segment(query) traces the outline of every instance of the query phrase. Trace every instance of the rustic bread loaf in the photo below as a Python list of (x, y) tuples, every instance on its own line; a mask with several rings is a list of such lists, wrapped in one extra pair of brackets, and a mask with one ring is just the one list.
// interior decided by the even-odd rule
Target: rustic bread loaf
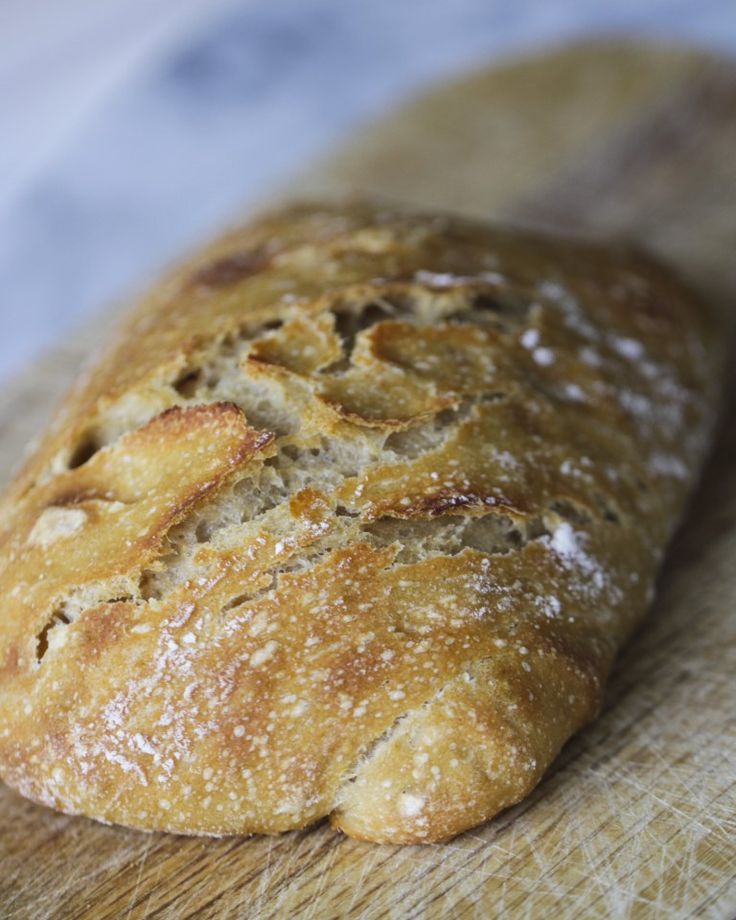
[(641, 255), (503, 230), (441, 216), (410, 215), (360, 203), (346, 207), (293, 207), (229, 234), (174, 272), (147, 296), (94, 370), (84, 375), (4, 500), (0, 549), (0, 773), (24, 795), (60, 810), (140, 828), (199, 834), (272, 833), (300, 827), (326, 816), (350, 835), (376, 841), (440, 841), (481, 822), (528, 794), (568, 738), (596, 715), (612, 658), (648, 606), (658, 564), (703, 459), (713, 424), (721, 360), (717, 332), (699, 304), (669, 274)]

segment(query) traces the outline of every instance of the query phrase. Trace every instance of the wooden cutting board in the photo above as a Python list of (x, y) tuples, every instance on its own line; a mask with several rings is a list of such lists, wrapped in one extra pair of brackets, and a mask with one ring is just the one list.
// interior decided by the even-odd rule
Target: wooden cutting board
[[(530, 798), (488, 825), (441, 846), (400, 848), (351, 842), (325, 826), (276, 838), (206, 840), (137, 833), (53, 814), (0, 787), (0, 915), (4, 918), (325, 918), (662, 917), (733, 917), (736, 912), (736, 626), (736, 415), (731, 414), (688, 519), (670, 554), (653, 614), (619, 660), (600, 720), (568, 745), (546, 779)], [(736, 65), (685, 51), (609, 43), (564, 49), (500, 67), (430, 93), (364, 133), (289, 189), (312, 193), (372, 192), (405, 201), (580, 231), (633, 235), (661, 251), (728, 313), (736, 314)], [(39, 428), (102, 326), (98, 321), (47, 355), (0, 392), (0, 469), (5, 477), (25, 440)]]

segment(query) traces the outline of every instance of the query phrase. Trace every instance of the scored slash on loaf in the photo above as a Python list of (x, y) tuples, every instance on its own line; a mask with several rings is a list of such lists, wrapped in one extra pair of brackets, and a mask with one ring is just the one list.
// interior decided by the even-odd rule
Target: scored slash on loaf
[(141, 828), (199, 834), (270, 833), (302, 827), (325, 816), (350, 835), (375, 841), (428, 842), (450, 837), (518, 801), (533, 788), (569, 736), (595, 716), (611, 661), (650, 602), (656, 570), (703, 461), (716, 414), (722, 358), (717, 329), (697, 299), (665, 270), (642, 254), (366, 204), (288, 207), (228, 234), (170, 274), (145, 297), (94, 369), (83, 376), (4, 499), (0, 547), (0, 774), (24, 795), (60, 810)]

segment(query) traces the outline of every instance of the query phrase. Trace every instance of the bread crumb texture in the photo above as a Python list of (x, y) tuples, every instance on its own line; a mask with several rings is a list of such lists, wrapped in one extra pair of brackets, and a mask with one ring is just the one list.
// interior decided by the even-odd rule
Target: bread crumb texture
[(84, 374), (4, 500), (0, 541), (0, 772), (22, 794), (54, 808), (139, 828), (212, 835), (282, 832), (328, 817), (346, 833), (369, 840), (414, 843), (447, 839), (518, 801), (533, 788), (568, 737), (595, 716), (611, 660), (651, 600), (653, 577), (704, 455), (713, 423), (719, 364), (717, 335), (701, 306), (671, 275), (642, 255), (365, 204), (291, 207), (230, 233), (162, 280), (131, 316), (114, 345)]

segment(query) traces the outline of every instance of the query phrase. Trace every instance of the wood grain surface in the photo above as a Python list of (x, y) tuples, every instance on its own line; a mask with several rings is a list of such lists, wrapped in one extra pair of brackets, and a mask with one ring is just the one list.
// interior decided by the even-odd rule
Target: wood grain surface
[[(600, 721), (570, 743), (532, 797), (484, 827), (443, 845), (403, 848), (365, 844), (342, 837), (325, 826), (276, 838), (205, 840), (133, 832), (54, 814), (0, 788), (0, 916), (4, 918), (386, 918), (600, 917), (725, 918), (736, 916), (736, 478), (736, 413), (728, 409), (714, 457), (666, 564), (653, 613), (618, 661)], [(348, 147), (297, 180), (289, 190), (318, 195), (369, 192), (400, 200), (575, 231), (634, 236), (661, 252), (729, 315), (736, 317), (736, 65), (683, 50), (608, 43), (561, 49), (504, 66), (430, 93), (383, 122), (369, 126)], [(36, 433), (108, 320), (92, 322), (0, 391), (0, 475), (6, 479), (25, 441)]]

